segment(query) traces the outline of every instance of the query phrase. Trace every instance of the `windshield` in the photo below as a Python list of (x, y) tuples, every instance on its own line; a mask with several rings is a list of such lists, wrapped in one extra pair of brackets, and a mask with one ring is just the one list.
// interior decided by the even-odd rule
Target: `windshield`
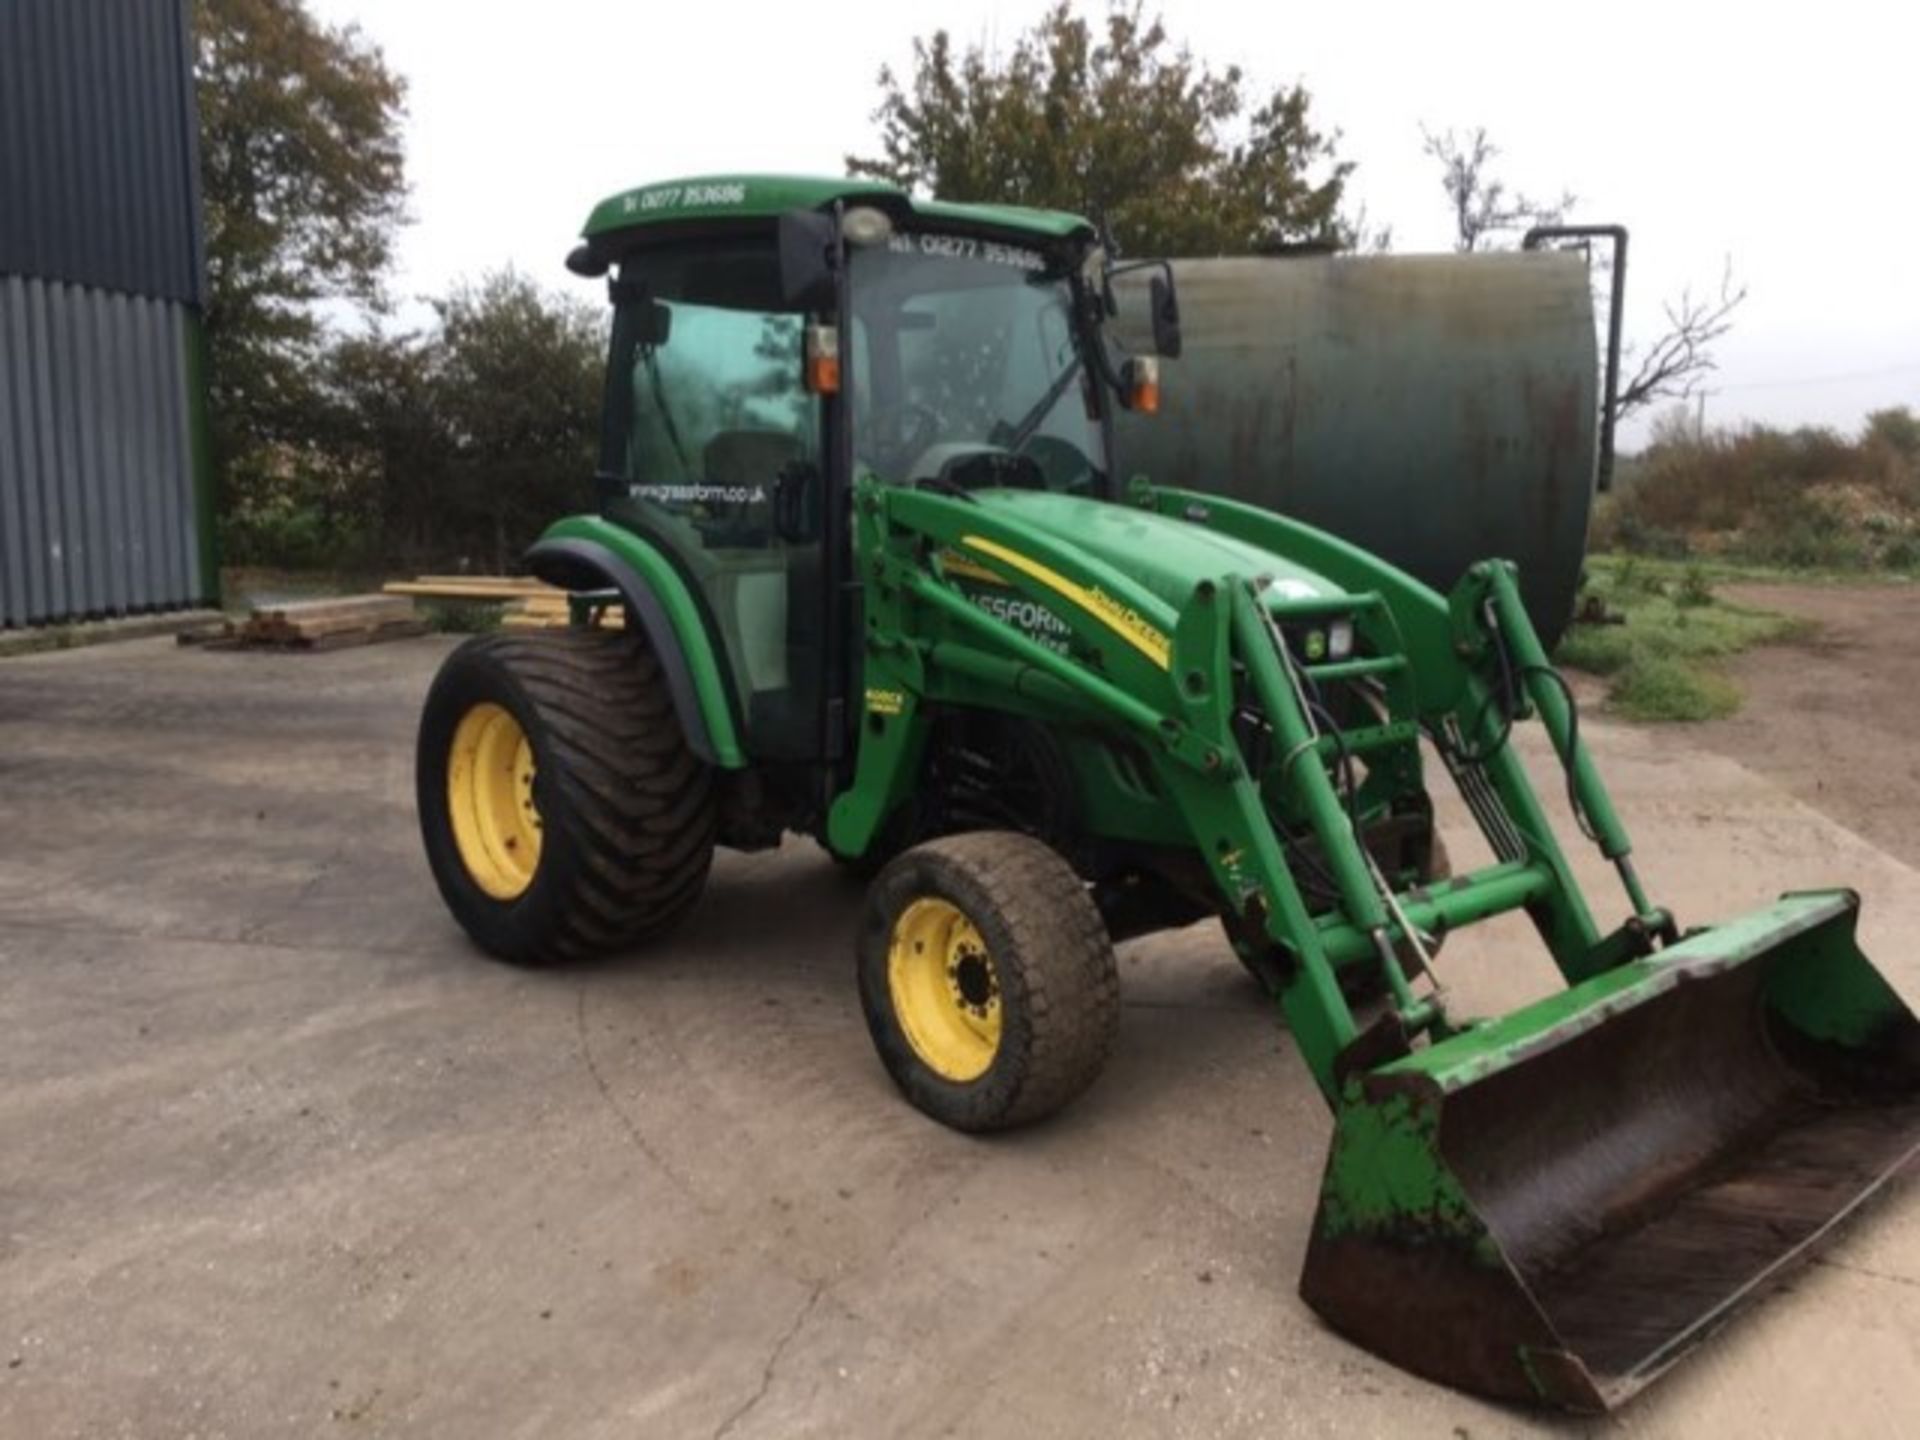
[(1013, 485), (1067, 491), (1093, 491), (1105, 478), (1104, 448), (1095, 395), (1075, 340), (1069, 279), (1035, 250), (966, 237), (899, 232), (883, 246), (855, 250), (852, 255), (854, 432), (856, 463), (890, 481)]

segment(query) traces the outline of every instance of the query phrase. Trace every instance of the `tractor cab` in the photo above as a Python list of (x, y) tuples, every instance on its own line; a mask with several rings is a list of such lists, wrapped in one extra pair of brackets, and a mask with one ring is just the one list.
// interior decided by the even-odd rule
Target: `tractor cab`
[(614, 197), (596, 210), (569, 265), (579, 274), (607, 276), (613, 314), (599, 481), (602, 516), (658, 545), (689, 582), (724, 650), (723, 677), (756, 759), (802, 762), (834, 757), (845, 745), (845, 695), (858, 660), (841, 652), (852, 621), (849, 493), (859, 477), (950, 492), (1005, 488), (1104, 498), (1109, 492), (1112, 407), (1156, 403), (1152, 365), (1110, 356), (1102, 333), (1117, 269), (1085, 221), (1054, 213), (920, 202), (893, 188), (847, 181), (745, 177), (664, 184)]

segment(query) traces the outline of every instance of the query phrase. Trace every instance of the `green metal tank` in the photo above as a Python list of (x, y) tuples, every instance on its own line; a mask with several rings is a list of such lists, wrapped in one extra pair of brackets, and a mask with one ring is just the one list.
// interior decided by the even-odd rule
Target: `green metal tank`
[[(1120, 473), (1222, 493), (1297, 517), (1364, 546), (1444, 591), (1475, 561), (1495, 557), (1516, 561), (1532, 620), (1551, 645), (1572, 615), (1596, 478), (1597, 350), (1587, 264), (1580, 255), (1542, 251), (1478, 255), (1257, 257), (1174, 261), (1185, 346), (1179, 360), (1163, 361), (1162, 410), (1155, 416), (1122, 415), (1115, 440)], [(1119, 337), (1134, 350), (1147, 350), (1145, 277), (1121, 281)]]

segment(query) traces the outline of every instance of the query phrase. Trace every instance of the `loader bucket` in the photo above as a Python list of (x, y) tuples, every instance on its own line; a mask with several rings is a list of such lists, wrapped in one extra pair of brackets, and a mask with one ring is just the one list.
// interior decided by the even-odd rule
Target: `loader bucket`
[(1858, 899), (1851, 891), (1800, 894), (1381, 1067), (1347, 1080), (1300, 1291), (1333, 1327), (1396, 1364), (1463, 1390), (1604, 1411), (1649, 1382), (1900, 1171), (1920, 1149), (1920, 1025), (1854, 944)]

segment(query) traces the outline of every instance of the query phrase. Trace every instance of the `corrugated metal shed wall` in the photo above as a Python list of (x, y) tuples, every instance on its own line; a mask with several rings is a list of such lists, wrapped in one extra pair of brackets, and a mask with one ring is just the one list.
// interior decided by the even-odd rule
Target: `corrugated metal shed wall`
[(0, 624), (14, 626), (193, 605), (215, 592), (205, 516), (204, 390), (200, 372), (203, 265), (188, 0), (0, 0)]
[(209, 593), (201, 568), (196, 521), (187, 313), (176, 303), (15, 276), (0, 278), (0, 532), (0, 611), (11, 625), (31, 624), (75, 616), (108, 615), (194, 603)]
[(0, 0), (0, 233), (0, 270), (197, 304), (203, 300), (197, 159), (197, 121), (191, 79), (191, 36), (186, 0)]

